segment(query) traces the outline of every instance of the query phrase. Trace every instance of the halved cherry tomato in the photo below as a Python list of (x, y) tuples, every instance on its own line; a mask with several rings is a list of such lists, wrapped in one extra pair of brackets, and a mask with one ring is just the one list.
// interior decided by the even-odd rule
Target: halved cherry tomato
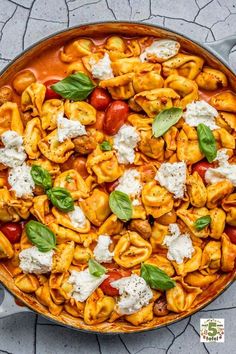
[(19, 242), (22, 232), (22, 227), (20, 224), (11, 222), (8, 222), (0, 227), (0, 231), (5, 235), (12, 245), (13, 243)]
[(118, 186), (119, 182), (120, 181), (116, 180), (112, 182), (107, 182), (105, 183), (105, 187), (108, 193), (112, 193), (110, 192), (114, 191), (115, 187)]
[(111, 286), (111, 282), (112, 282), (119, 279), (123, 277), (127, 277), (131, 275), (131, 272), (127, 270), (110, 270), (105, 274), (109, 277), (105, 279), (100, 286), (100, 287), (104, 293), (105, 294), (111, 296), (118, 296), (119, 294), (119, 290)]
[(105, 89), (97, 87), (97, 88), (94, 89), (90, 96), (90, 104), (96, 109), (100, 111), (105, 111), (108, 106), (111, 102), (112, 100), (110, 95)]
[(224, 230), (224, 231), (229, 237), (232, 243), (236, 244), (236, 227), (227, 225), (226, 226)]
[(201, 161), (193, 165), (192, 171), (195, 172), (196, 170), (201, 177), (206, 184), (205, 178), (205, 174), (208, 169), (209, 168), (214, 166), (213, 164), (206, 161)]
[(109, 135), (113, 135), (117, 133), (120, 128), (126, 121), (128, 117), (129, 109), (129, 108), (128, 104), (122, 101), (117, 100), (117, 101), (112, 102), (107, 108), (104, 122), (103, 127), (104, 132), (108, 134)]
[(51, 99), (57, 99), (59, 98), (60, 100), (61, 96), (59, 94), (52, 90), (51, 85), (52, 85), (56, 83), (61, 80), (51, 79), (53, 80), (49, 80), (45, 82), (44, 83), (45, 87), (46, 85), (46, 91), (45, 98), (46, 100)]

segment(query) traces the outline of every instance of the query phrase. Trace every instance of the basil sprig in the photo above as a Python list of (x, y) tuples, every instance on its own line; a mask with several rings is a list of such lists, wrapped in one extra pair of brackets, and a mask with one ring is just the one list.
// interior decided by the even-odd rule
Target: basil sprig
[(93, 259), (90, 259), (88, 263), (89, 269), (90, 274), (94, 276), (99, 277), (106, 273), (107, 271), (108, 270)]
[(28, 238), (31, 242), (33, 244), (37, 247), (40, 252), (47, 252), (55, 248), (56, 246), (56, 239), (54, 233), (47, 227), (39, 222), (32, 220), (27, 223), (25, 227), (27, 236)]
[(100, 145), (101, 150), (104, 151), (108, 151), (112, 150), (112, 145), (108, 142), (110, 141), (103, 141)]
[(51, 87), (52, 90), (59, 94), (64, 98), (69, 99), (76, 101), (80, 101), (86, 99), (93, 90), (96, 87), (88, 76), (81, 72), (77, 72), (79, 73), (72, 74), (53, 85)]
[(211, 223), (211, 217), (208, 215), (204, 216), (203, 216), (199, 218), (195, 221), (194, 225), (197, 231), (201, 231), (203, 229)]
[(200, 149), (207, 159), (209, 163), (210, 162), (211, 162), (216, 158), (217, 152), (216, 142), (213, 134), (209, 127), (208, 127), (202, 123), (197, 126), (197, 130), (199, 145)]
[(52, 179), (50, 173), (45, 169), (40, 166), (36, 165), (33, 165), (31, 168), (31, 175), (35, 184), (36, 185), (41, 187), (45, 190), (47, 190), (51, 188), (52, 186)]
[(67, 212), (75, 210), (74, 209), (74, 201), (70, 193), (67, 189), (60, 187), (54, 187), (54, 188), (47, 190), (47, 195), (50, 200), (54, 206), (58, 209), (63, 212)]
[(181, 117), (183, 113), (183, 112), (182, 108), (173, 107), (171, 108), (162, 110), (154, 119), (153, 123), (152, 124), (152, 130), (154, 137), (158, 138), (165, 134), (169, 129), (169, 128), (177, 123)]
[(153, 265), (144, 263), (146, 264), (141, 264), (141, 276), (147, 283), (151, 288), (160, 290), (164, 291), (172, 288), (176, 285), (175, 281), (170, 278), (164, 271)]
[(123, 221), (127, 221), (131, 219), (132, 215), (132, 204), (130, 199), (128, 195), (127, 194), (120, 191), (114, 191), (110, 194), (109, 199), (109, 205), (112, 211), (119, 219)]

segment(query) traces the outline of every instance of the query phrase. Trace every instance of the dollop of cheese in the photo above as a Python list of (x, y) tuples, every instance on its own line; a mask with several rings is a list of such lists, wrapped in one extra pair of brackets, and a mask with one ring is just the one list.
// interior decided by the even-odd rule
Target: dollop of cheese
[(159, 182), (161, 186), (165, 187), (168, 191), (174, 194), (174, 198), (178, 198), (182, 199), (184, 197), (186, 178), (186, 163), (184, 162), (176, 162), (174, 163), (163, 163), (160, 167), (156, 174), (155, 179)]
[(167, 60), (174, 56), (178, 53), (180, 47), (179, 43), (173, 40), (169, 40), (163, 39), (161, 40), (157, 40), (153, 42), (150, 46), (146, 48), (142, 54), (140, 56), (140, 60), (143, 62), (147, 60), (148, 60), (149, 56), (153, 57), (155, 58), (156, 56), (158, 62), (161, 58), (162, 61)]
[(84, 214), (82, 209), (78, 206), (74, 206), (74, 210), (70, 212), (68, 212), (68, 215), (70, 219), (72, 225), (76, 228), (82, 228), (84, 227), (86, 222), (86, 218)]
[(23, 197), (27, 198), (28, 197), (33, 196), (33, 189), (35, 188), (35, 184), (31, 175), (31, 167), (27, 166), (25, 163), (20, 166), (15, 167), (9, 170), (8, 181), (12, 188), (10, 189), (15, 192), (17, 197)]
[(135, 169), (127, 169), (129, 170), (125, 170), (124, 174), (119, 178), (119, 183), (115, 190), (117, 190), (127, 194), (130, 196), (133, 205), (139, 205), (140, 203), (138, 199), (136, 198), (139, 198), (142, 190), (141, 178), (141, 174)]
[(86, 135), (87, 133), (84, 125), (83, 125), (78, 121), (74, 121), (66, 118), (61, 115), (59, 115), (57, 119), (57, 127), (58, 141), (61, 142), (65, 141), (67, 139), (75, 138), (79, 136)]
[(109, 57), (108, 53), (105, 53), (103, 57), (103, 58), (96, 62), (94, 59), (90, 59), (89, 64), (91, 65), (91, 69), (93, 77), (100, 80), (104, 80), (109, 79), (114, 77), (111, 65), (110, 57)]
[(86, 300), (100, 285), (108, 276), (108, 275), (103, 274), (102, 276), (98, 277), (91, 275), (88, 268), (86, 270), (78, 272), (79, 271), (73, 270), (72, 269), (71, 274), (68, 280), (68, 283), (72, 284), (73, 288), (71, 296), (76, 300), (82, 302)]
[(23, 140), (21, 136), (19, 135), (14, 131), (9, 130), (5, 132), (1, 135), (1, 139), (5, 147), (0, 149), (0, 163), (1, 163), (6, 166), (11, 168), (19, 166), (23, 164), (27, 157), (26, 153), (24, 151), (23, 144)]
[(206, 102), (206, 101), (202, 100), (190, 103), (186, 106), (186, 112), (182, 115), (185, 120), (185, 121), (189, 126), (196, 127), (200, 124), (202, 123), (207, 126), (212, 130), (217, 129), (219, 129), (215, 122), (215, 117), (217, 117), (218, 113), (216, 109)]
[(194, 249), (192, 243), (192, 241), (189, 234), (185, 233), (186, 234), (181, 234), (179, 227), (177, 224), (170, 224), (169, 227), (170, 235), (165, 236), (163, 244), (167, 246), (168, 248), (167, 258), (172, 261), (177, 261), (175, 262), (179, 264), (183, 263), (185, 257), (186, 258), (191, 258), (193, 253), (194, 253)]
[(213, 168), (208, 168), (205, 174), (205, 179), (207, 183), (211, 184), (216, 183), (222, 181), (226, 179), (230, 180), (232, 184), (236, 187), (236, 164), (230, 164), (228, 161), (229, 157), (227, 154), (227, 150), (225, 149), (221, 149), (217, 151), (217, 155), (214, 161), (218, 161), (219, 165), (219, 167)]
[(131, 314), (136, 312), (144, 306), (148, 305), (153, 296), (152, 290), (151, 289), (143, 278), (133, 273), (130, 277), (124, 277), (118, 280), (111, 282), (112, 287), (118, 289), (120, 297), (117, 304), (118, 309), (117, 309), (119, 313), (123, 315), (126, 314)]
[(54, 251), (52, 250), (48, 252), (40, 252), (36, 246), (35, 246), (22, 250), (19, 254), (20, 264), (19, 266), (25, 274), (26, 273), (42, 274), (50, 272), (52, 269)]
[(118, 132), (114, 137), (114, 148), (117, 152), (118, 158), (118, 162), (122, 164), (126, 164), (133, 163), (135, 158), (135, 152), (134, 150), (140, 140), (140, 136), (136, 130), (133, 126), (127, 125), (126, 124), (122, 126)]
[(96, 247), (95, 247), (93, 252), (94, 254), (95, 260), (100, 263), (110, 263), (112, 260), (114, 252), (110, 252), (109, 247), (112, 243), (110, 236), (106, 235), (100, 235), (98, 238)]

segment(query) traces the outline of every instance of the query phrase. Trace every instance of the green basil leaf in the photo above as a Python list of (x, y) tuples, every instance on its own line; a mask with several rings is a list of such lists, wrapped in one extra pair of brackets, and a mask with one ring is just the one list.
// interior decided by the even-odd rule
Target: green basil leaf
[(33, 244), (37, 247), (40, 252), (47, 252), (55, 248), (56, 246), (56, 239), (54, 233), (47, 227), (39, 222), (32, 220), (27, 223), (25, 227), (26, 229), (26, 233), (28, 238), (31, 242)]
[(80, 101), (86, 99), (91, 92), (92, 92), (95, 87), (95, 86), (91, 80), (88, 76), (81, 72), (80, 72), (70, 75), (62, 80), (51, 86), (51, 89), (62, 96), (63, 98), (70, 99), (76, 101)]
[(197, 231), (201, 231), (203, 229), (211, 223), (211, 218), (208, 214), (207, 216), (205, 216), (198, 218), (194, 224), (195, 227)]
[(55, 187), (51, 189), (50, 189), (47, 191), (47, 195), (50, 200), (54, 206), (58, 209), (63, 212), (67, 212), (75, 210), (74, 209), (74, 201), (70, 193), (67, 189), (60, 187)]
[(147, 283), (151, 288), (161, 290), (163, 291), (166, 290), (173, 288), (176, 284), (164, 271), (153, 265), (145, 263), (141, 265), (141, 276)]
[(94, 276), (99, 277), (107, 272), (107, 269), (101, 265), (93, 259), (90, 259), (88, 263), (89, 269), (90, 274)]
[(50, 173), (45, 169), (37, 165), (33, 165), (31, 169), (31, 175), (35, 184), (36, 185), (41, 187), (45, 189), (44, 190), (50, 189), (52, 186), (52, 179)]
[(127, 221), (131, 219), (132, 215), (132, 204), (130, 199), (128, 195), (127, 194), (120, 191), (114, 191), (110, 194), (109, 199), (109, 204), (112, 211), (117, 217), (123, 221)]
[(217, 152), (216, 142), (213, 134), (209, 127), (208, 127), (202, 123), (197, 126), (197, 131), (199, 143), (200, 150), (203, 152), (206, 157), (209, 163), (210, 162), (211, 162), (216, 158)]
[(101, 150), (104, 151), (108, 151), (112, 150), (112, 145), (107, 141), (103, 141), (100, 145)]
[(182, 108), (172, 107), (173, 108), (166, 109), (161, 111), (154, 119), (152, 126), (152, 130), (154, 137), (158, 138), (165, 134), (169, 129), (169, 128), (177, 123), (181, 117), (183, 113), (183, 112)]

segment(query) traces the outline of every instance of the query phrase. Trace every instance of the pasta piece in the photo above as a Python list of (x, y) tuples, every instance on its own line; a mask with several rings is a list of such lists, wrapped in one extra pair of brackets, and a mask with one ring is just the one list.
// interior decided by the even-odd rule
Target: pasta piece
[(62, 273), (67, 272), (69, 268), (73, 259), (75, 245), (73, 241), (70, 241), (69, 243), (63, 244), (58, 245), (55, 253), (53, 257), (52, 273)]
[(186, 184), (187, 188), (187, 192), (189, 196), (191, 204), (195, 207), (199, 208), (203, 207), (206, 203), (207, 199), (207, 191), (202, 179), (198, 173), (196, 172), (195, 172), (191, 175), (187, 176), (187, 180)]
[(203, 153), (200, 150), (199, 146), (198, 139), (191, 139), (191, 136), (188, 136), (184, 130), (182, 128), (178, 135), (177, 140), (177, 156), (180, 161), (185, 161), (189, 166), (189, 164), (193, 164), (203, 159), (204, 157)]
[(81, 201), (80, 200), (80, 205), (84, 212), (84, 213), (91, 223), (97, 226), (101, 226), (103, 222), (107, 219), (111, 212), (109, 205), (109, 195), (104, 192), (98, 189), (94, 189), (90, 197)]
[(54, 181), (54, 187), (59, 187), (66, 188), (71, 194), (74, 200), (76, 200), (80, 198), (84, 198), (88, 197), (89, 193), (89, 189), (86, 183), (82, 177), (76, 170), (72, 169), (61, 173)]
[(91, 54), (92, 50), (93, 50), (94, 46), (93, 42), (89, 39), (85, 38), (80, 38), (66, 45), (60, 53), (60, 57), (63, 62), (70, 63), (86, 55), (87, 55)]
[(199, 286), (195, 287), (194, 286), (190, 286), (184, 282), (184, 280), (180, 277), (176, 277), (176, 286), (166, 291), (167, 307), (168, 310), (178, 313), (189, 310), (193, 304), (194, 301), (198, 295), (202, 293), (202, 291)]
[(164, 109), (170, 108), (174, 106), (175, 106), (176, 102), (180, 97), (173, 89), (167, 88), (159, 88), (148, 91), (144, 91), (137, 94), (134, 97), (135, 102), (144, 110), (149, 117), (153, 117), (157, 115), (158, 113)]
[(225, 210), (226, 214), (226, 221), (229, 225), (236, 226), (236, 193), (233, 193), (227, 197), (223, 199), (222, 204), (222, 208)]
[(50, 212), (49, 201), (47, 195), (41, 195), (33, 198), (33, 205), (30, 210), (30, 211), (36, 218), (36, 219), (45, 224), (47, 224), (46, 219), (47, 216)]
[(39, 149), (38, 146), (39, 141), (42, 140), (45, 135), (44, 131), (43, 131), (41, 126), (40, 119), (38, 118), (34, 118), (28, 122), (25, 129), (24, 136), (24, 147), (27, 154), (30, 159), (38, 159), (40, 155), (41, 154)]
[(116, 155), (114, 151), (108, 151), (102, 152), (98, 146), (90, 156), (89, 154), (86, 165), (89, 173), (95, 172), (94, 173), (96, 174), (98, 183), (100, 184), (104, 182), (112, 182), (119, 178), (122, 174), (123, 172), (123, 168), (118, 163), (118, 161)]
[(119, 240), (114, 250), (114, 259), (117, 264), (125, 268), (130, 268), (143, 262), (149, 258), (152, 252), (152, 248), (149, 242), (145, 240), (135, 232), (128, 232), (123, 235)]
[(96, 110), (93, 106), (88, 103), (83, 101), (71, 102), (68, 99), (65, 103), (64, 107), (66, 116), (70, 119), (75, 121), (79, 121), (82, 125), (90, 125), (96, 123)]
[[(202, 255), (201, 265), (200, 270), (205, 269), (210, 273), (214, 273), (220, 268), (221, 256), (221, 243), (217, 241), (209, 241), (205, 247), (204, 247)], [(207, 268), (209, 268), (209, 272), (208, 270)]]
[(58, 142), (57, 130), (54, 130), (37, 144), (42, 154), (48, 159), (53, 162), (58, 163), (63, 163), (68, 160), (68, 159), (73, 152), (74, 145), (70, 139), (68, 139), (62, 143)]
[(132, 72), (135, 72), (137, 65), (141, 64), (140, 63), (140, 59), (137, 57), (132, 57), (130, 58), (122, 58), (112, 62), (112, 64), (111, 64), (113, 72), (115, 76), (118, 76)]
[(165, 76), (169, 76), (173, 74), (177, 74), (178, 75), (183, 76), (191, 80), (195, 79), (197, 75), (201, 72), (203, 66), (204, 60), (197, 56), (180, 53), (175, 56), (175, 57), (168, 60), (163, 63), (163, 75)]
[(24, 129), (19, 110), (17, 104), (12, 102), (6, 102), (0, 106), (0, 135), (6, 131), (8, 130), (12, 130), (16, 132), (20, 135), (23, 135), (23, 131)]
[(185, 282), (190, 285), (190, 286), (203, 288), (203, 289), (207, 287), (212, 283), (216, 281), (219, 277), (219, 275), (217, 274), (205, 274), (207, 275), (202, 274), (198, 271), (194, 271), (196, 272), (188, 273), (187, 276), (185, 278)]
[(168, 77), (165, 81), (164, 87), (170, 88), (174, 90), (181, 97), (177, 105), (179, 107), (186, 108), (187, 104), (199, 99), (198, 91), (198, 87), (197, 84), (193, 81), (187, 78), (173, 74), (173, 75), (168, 76)]
[(123, 228), (123, 222), (117, 218), (118, 217), (114, 214), (113, 214), (109, 216), (99, 228), (98, 233), (99, 235), (106, 234), (112, 236), (118, 234), (120, 234)]
[(46, 88), (43, 84), (39, 83), (35, 82), (37, 83), (33, 83), (24, 90), (21, 97), (21, 107), (23, 112), (30, 111), (31, 111), (31, 114), (33, 117), (40, 116), (42, 112), (42, 108), (43, 102), (45, 98)]
[(143, 187), (142, 194), (142, 201), (145, 208), (146, 212), (148, 215), (152, 215), (154, 218), (158, 218), (172, 210), (174, 203), (173, 199), (172, 194), (168, 192), (165, 188), (158, 185), (156, 181), (151, 181), (153, 182), (149, 182)]
[(100, 81), (99, 85), (100, 87), (108, 89), (109, 92), (114, 100), (126, 100), (134, 96), (135, 94), (133, 86), (133, 81), (134, 73), (126, 73), (128, 74), (121, 75), (114, 78), (109, 79)]
[(236, 245), (231, 242), (229, 238), (226, 234), (223, 234), (222, 237), (222, 251), (221, 266), (221, 270), (224, 272), (228, 272), (233, 271), (234, 267), (235, 267), (236, 251)]
[(189, 273), (193, 272), (199, 269), (201, 265), (202, 251), (202, 250), (200, 247), (196, 246), (194, 248), (194, 252), (191, 258), (187, 260), (180, 264), (176, 263), (177, 262), (172, 262), (176, 271), (177, 274), (183, 276), (181, 277), (185, 277), (186, 274)]
[(226, 76), (222, 71), (206, 66), (204, 66), (202, 70), (195, 80), (199, 87), (200, 88), (209, 91), (215, 91), (213, 90), (221, 89), (227, 87), (228, 83), (227, 77)]
[(146, 261), (144, 263), (153, 265), (162, 270), (170, 277), (171, 277), (175, 274), (175, 270), (171, 263), (164, 255), (154, 254)]
[(59, 316), (63, 308), (63, 306), (55, 304), (52, 299), (48, 282), (46, 282), (36, 290), (35, 294), (38, 301), (43, 305), (47, 307), (48, 307), (49, 311), (55, 316)]
[(90, 230), (90, 223), (88, 219), (85, 219), (85, 222), (83, 226), (82, 225), (80, 226), (75, 225), (71, 220), (68, 214), (69, 213), (64, 213), (59, 211), (59, 210), (54, 207), (52, 208), (52, 212), (55, 218), (56, 223), (79, 233), (88, 233)]
[(19, 274), (14, 278), (14, 282), (17, 287), (22, 291), (26, 293), (34, 293), (38, 289), (40, 285), (38, 280), (36, 276), (32, 274)]
[(234, 188), (232, 183), (228, 180), (224, 180), (207, 186), (207, 207), (210, 209), (212, 209), (218, 206), (219, 202), (220, 204), (222, 200), (230, 194), (232, 193)]
[(140, 63), (140, 64), (136, 66), (135, 75), (133, 79), (133, 85), (135, 93), (139, 93), (139, 92), (161, 88), (164, 86), (164, 80), (160, 74), (160, 64)]
[(101, 289), (97, 289), (92, 295), (90, 295), (86, 302), (84, 310), (84, 320), (86, 324), (92, 325), (101, 323), (107, 320), (110, 316), (115, 306), (115, 299), (112, 297), (104, 295)]
[(59, 244), (64, 243), (69, 241), (73, 241), (77, 243), (82, 244), (85, 246), (83, 247), (88, 247), (93, 241), (97, 239), (97, 235), (93, 232), (81, 234), (75, 231), (61, 226), (53, 222), (48, 225), (48, 226), (54, 233), (57, 239), (57, 243)]
[(210, 229), (210, 236), (215, 239), (220, 239), (223, 233), (225, 226), (226, 215), (224, 211), (222, 209), (218, 208), (214, 208), (209, 211), (209, 214), (211, 218)]
[(0, 231), (0, 259), (2, 259), (9, 258), (9, 259), (13, 257), (14, 253), (14, 252), (13, 248), (11, 244), (4, 234)]
[(181, 209), (177, 210), (176, 214), (185, 224), (189, 229), (194, 236), (201, 238), (205, 238), (209, 236), (209, 228), (208, 226), (199, 231), (195, 228), (195, 223), (199, 218), (210, 214), (207, 208), (203, 207), (201, 208), (193, 208), (185, 210), (186, 209)]
[(81, 246), (80, 245), (76, 245), (74, 253), (74, 256), (72, 262), (75, 265), (87, 264), (89, 260), (89, 259), (93, 257), (93, 253), (90, 248)]
[(162, 137), (158, 138), (153, 137), (152, 131), (150, 129), (145, 131), (142, 130), (140, 135), (141, 139), (139, 143), (138, 142), (138, 147), (141, 152), (149, 157), (153, 158), (160, 162), (164, 162), (164, 141)]
[(40, 117), (42, 124), (42, 128), (44, 129), (53, 130), (57, 128), (57, 120), (58, 116), (62, 115), (63, 117), (64, 113), (64, 102), (58, 99), (51, 99), (46, 101), (45, 101), (42, 106), (42, 113)]
[(218, 110), (221, 111), (236, 113), (236, 95), (233, 93), (229, 91), (223, 91), (211, 97), (210, 102), (210, 104)]
[(130, 315), (126, 315), (125, 318), (126, 320), (135, 326), (138, 326), (144, 323), (150, 322), (153, 318), (153, 312), (154, 302), (146, 306), (141, 309), (135, 313), (134, 313)]
[(85, 304), (81, 302), (74, 300), (76, 299), (70, 298), (68, 302), (66, 303), (65, 303), (64, 307), (65, 311), (71, 315), (72, 316), (76, 318), (80, 317), (83, 318), (83, 316)]

